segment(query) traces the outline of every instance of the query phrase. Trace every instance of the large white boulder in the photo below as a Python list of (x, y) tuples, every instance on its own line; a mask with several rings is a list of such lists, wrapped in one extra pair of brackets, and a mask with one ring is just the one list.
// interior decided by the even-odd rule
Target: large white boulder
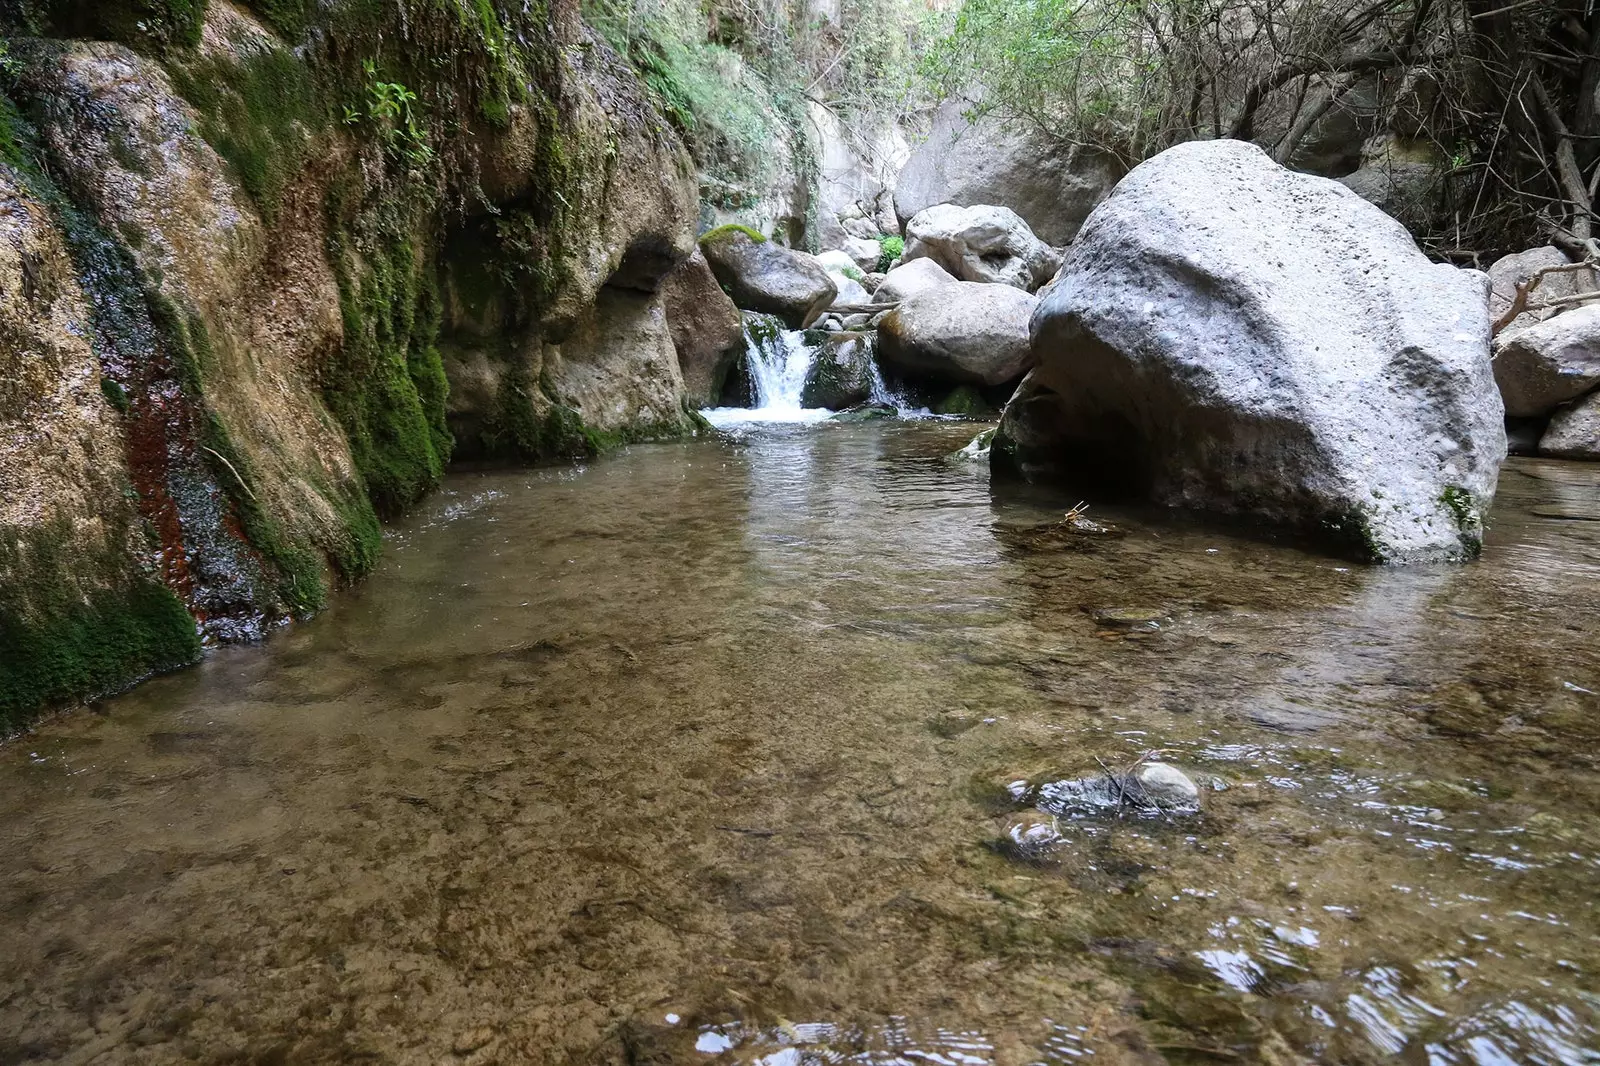
[(1586, 393), (1600, 383), (1600, 303), (1573, 308), (1546, 320), (1504, 330), (1494, 341), (1494, 371), (1508, 415), (1515, 417), (1541, 416)]
[(1060, 264), (1060, 256), (1053, 248), (1038, 239), (1022, 218), (1009, 208), (986, 205), (969, 207), (941, 204), (920, 211), (908, 224), (903, 262), (929, 257), (955, 277), (965, 281), (1008, 285), (1031, 292), (1051, 280)]
[(995, 386), (1021, 378), (1031, 363), (1029, 325), (1037, 298), (1013, 287), (967, 282), (934, 287), (903, 302), (879, 323), (879, 356), (905, 376), (953, 384)]
[(1490, 365), (1486, 280), (1481, 273), (1430, 263), (1399, 224), (1334, 181), (1289, 172), (1252, 144), (1225, 140), (1178, 145), (1136, 168), (1090, 218), (1032, 319), (1036, 369), (1026, 384), (1028, 403), (1002, 422), (995, 462), (1027, 472), (1052, 467), (1063, 477), (1171, 505), (1248, 516), (1313, 534), (1374, 561), (1465, 559), (1475, 556), (1506, 448), (1502, 405)]

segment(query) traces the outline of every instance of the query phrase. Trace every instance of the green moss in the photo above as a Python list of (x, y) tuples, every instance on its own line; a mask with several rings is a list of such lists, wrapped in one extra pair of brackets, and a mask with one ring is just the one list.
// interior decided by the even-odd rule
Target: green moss
[(0, 732), (21, 727), (41, 709), (112, 693), (149, 674), (181, 667), (198, 659), (200, 647), (194, 623), (179, 598), (146, 574), (125, 575), (131, 561), (117, 556), (86, 560), (70, 552), (71, 527), (66, 522), (24, 534), (14, 529), (0, 530), (0, 663)]
[(276, 216), (286, 186), (300, 171), (310, 155), (313, 134), (331, 126), (328, 108), (320, 103), (310, 71), (291, 51), (275, 48), (251, 55), (243, 63), (221, 58), (169, 65), (175, 87), (200, 113), (199, 132), (228, 164), (269, 223)]
[(757, 230), (745, 225), (730, 223), (711, 229), (699, 237), (699, 243), (703, 245), (717, 243), (729, 239), (735, 234), (742, 234), (758, 244), (767, 242), (767, 237)]
[(953, 390), (937, 404), (934, 409), (937, 414), (970, 418), (985, 418), (994, 416), (994, 409), (975, 387), (968, 385), (962, 385)]
[(1483, 525), (1481, 512), (1472, 493), (1460, 486), (1450, 484), (1442, 490), (1440, 502), (1450, 513), (1455, 523), (1464, 550), (1468, 558), (1476, 558), (1481, 554)]
[(291, 42), (297, 42), (304, 34), (310, 20), (313, 0), (249, 0), (249, 6), (280, 34)]
[(1368, 512), (1359, 507), (1353, 507), (1324, 521), (1324, 530), (1335, 547), (1349, 552), (1361, 562), (1381, 563), (1387, 559), (1387, 553), (1373, 530)]
[(379, 515), (399, 514), (438, 484), (453, 444), (444, 420), (447, 385), (437, 344), (441, 306), (432, 265), (417, 253), (413, 237), (396, 221), (384, 223), (369, 218), (346, 224), (336, 204), (331, 207), (330, 257), (335, 265), (345, 342), (323, 373), (323, 397), (349, 439), (354, 459)]
[(124, 414), (128, 413), (130, 406), (128, 396), (122, 386), (107, 376), (100, 376), (100, 388), (104, 397), (113, 408)]

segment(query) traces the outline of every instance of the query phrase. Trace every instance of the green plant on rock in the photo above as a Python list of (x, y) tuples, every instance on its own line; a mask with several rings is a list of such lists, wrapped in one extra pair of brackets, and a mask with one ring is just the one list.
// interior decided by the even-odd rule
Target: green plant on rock
[(182, 667), (198, 658), (200, 646), (195, 624), (179, 598), (146, 572), (127, 573), (128, 560), (113, 552), (85, 555), (73, 547), (76, 534), (66, 519), (26, 532), (13, 528), (0, 528), (0, 663), (0, 733), (22, 726), (42, 708), (112, 693), (149, 674)]
[(703, 245), (718, 243), (729, 239), (737, 234), (741, 234), (757, 244), (767, 243), (768, 238), (758, 230), (742, 224), (732, 223), (716, 227), (702, 234), (698, 239), (699, 243)]
[(886, 272), (895, 261), (903, 257), (904, 251), (904, 239), (898, 235), (879, 234), (880, 254), (876, 270), (881, 273)]
[(374, 130), (388, 152), (414, 166), (424, 167), (434, 159), (434, 150), (429, 143), (427, 132), (417, 113), (418, 95), (401, 82), (387, 81), (380, 77), (376, 62), (369, 58), (363, 62), (362, 68), (366, 78), (366, 101), (363, 109), (346, 107), (343, 118), (348, 125), (367, 125)]
[(330, 204), (330, 259), (334, 263), (344, 328), (343, 348), (324, 370), (322, 394), (344, 430), (374, 506), (380, 515), (399, 514), (437, 485), (453, 444), (445, 422), (446, 381), (437, 342), (442, 308), (432, 261), (422, 253), (411, 223), (380, 208), (349, 220), (341, 218), (344, 207), (336, 191)]

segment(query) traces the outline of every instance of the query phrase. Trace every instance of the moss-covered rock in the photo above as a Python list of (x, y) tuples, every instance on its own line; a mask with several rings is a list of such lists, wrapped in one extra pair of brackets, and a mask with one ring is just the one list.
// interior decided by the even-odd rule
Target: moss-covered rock
[(0, 651), (27, 661), (0, 686), (0, 721), (17, 723), (42, 706), (114, 689), (147, 672), (192, 660), (199, 639), (251, 639), (275, 619), (318, 609), (336, 583), (370, 571), (382, 546), (378, 516), (400, 513), (436, 485), (453, 450), (451, 426), (470, 426), (468, 452), (539, 458), (593, 453), (631, 440), (696, 431), (656, 289), (693, 248), (696, 188), (693, 162), (629, 64), (577, 20), (572, 6), (422, 3), (401, 8), (372, 2), (117, 0), (92, 6), (37, 0), (0, 11), (0, 29), (18, 39), (8, 71), (21, 114), (0, 99), (0, 157), (13, 162), (0, 184), (16, 224), (1, 315), (14, 340), (0, 355), (0, 421), (46, 425), (58, 446), (0, 452)]
[(0, 378), (0, 664), (0, 734), (23, 724), (38, 708), (113, 691), (144, 675), (193, 661), (199, 651), (195, 627), (181, 600), (159, 582), (124, 470), (125, 417), (110, 401), (90, 339), (93, 333), (91, 305), (76, 277), (77, 266), (46, 202), (33, 193), (28, 175), (0, 163)]
[(841, 410), (866, 402), (872, 394), (874, 346), (872, 333), (841, 332), (827, 335), (820, 345), (802, 388), (801, 401), (803, 407)]

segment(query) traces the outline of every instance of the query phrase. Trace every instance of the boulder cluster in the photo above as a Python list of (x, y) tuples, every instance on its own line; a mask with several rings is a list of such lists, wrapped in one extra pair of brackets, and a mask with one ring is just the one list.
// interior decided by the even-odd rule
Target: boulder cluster
[[(1005, 142), (954, 147), (935, 165), (920, 151), (903, 170), (895, 198), (904, 241), (898, 259), (873, 261), (889, 244), (864, 237), (883, 205), (858, 205), (859, 223), (816, 257), (726, 226), (701, 238), (709, 268), (730, 298), (728, 321), (742, 308), (777, 314), (787, 325), (850, 338), (830, 346), (823, 360), (834, 382), (856, 381), (873, 368), (938, 400), (934, 410), (972, 414), (1005, 408), (988, 453), (995, 475), (1060, 481), (1089, 497), (1119, 497), (1232, 516), (1311, 536), (1359, 558), (1387, 562), (1469, 559), (1477, 554), (1507, 445), (1507, 425), (1547, 455), (1593, 456), (1600, 446), (1600, 305), (1583, 307), (1582, 294), (1600, 286), (1556, 249), (1540, 249), (1495, 265), (1492, 274), (1429, 262), (1403, 226), (1354, 186), (1282, 166), (1253, 144), (1230, 140), (1181, 144), (1128, 171), (1079, 151), (1029, 175), (1015, 165), (1021, 148)], [(818, 403), (854, 400), (862, 389), (829, 386), (809, 392)]]

